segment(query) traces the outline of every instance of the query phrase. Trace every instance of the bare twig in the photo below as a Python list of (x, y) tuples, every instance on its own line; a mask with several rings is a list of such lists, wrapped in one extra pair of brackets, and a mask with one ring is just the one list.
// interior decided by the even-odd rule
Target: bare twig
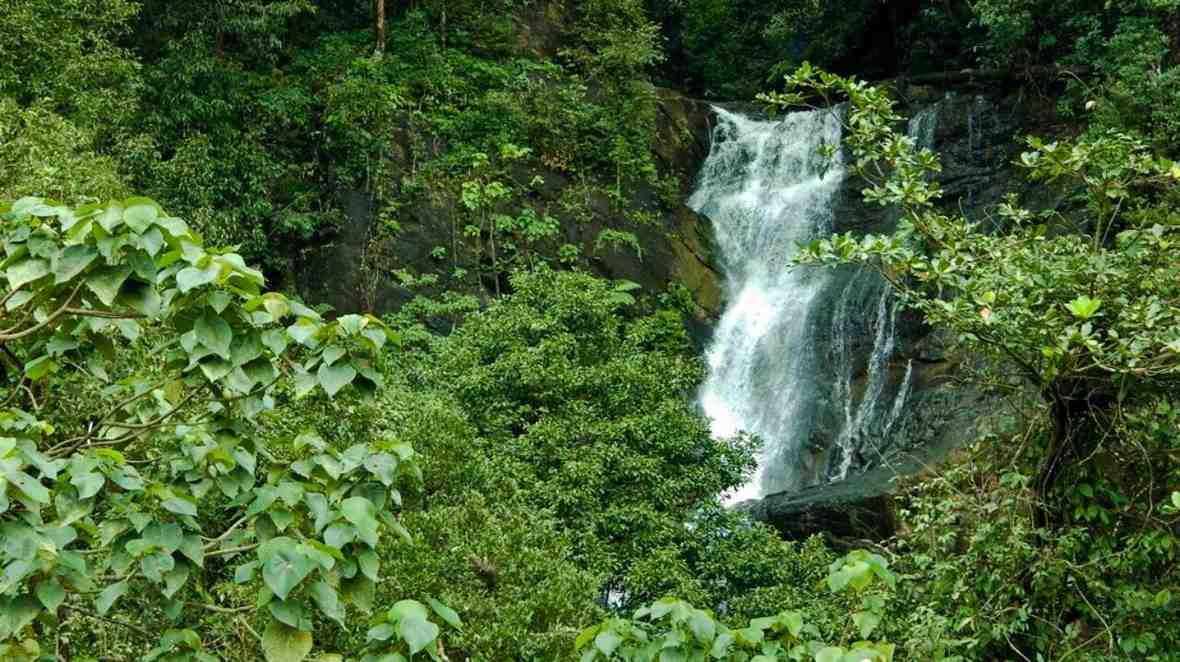
[(0, 333), (0, 342), (4, 342), (23, 338), (33, 334), (51, 325), (67, 313), (81, 288), (84, 283), (80, 282), (78, 284), (66, 299), (65, 303), (47, 318), (42, 322), (22, 331), (12, 333), (13, 329), (19, 326), (19, 323)]

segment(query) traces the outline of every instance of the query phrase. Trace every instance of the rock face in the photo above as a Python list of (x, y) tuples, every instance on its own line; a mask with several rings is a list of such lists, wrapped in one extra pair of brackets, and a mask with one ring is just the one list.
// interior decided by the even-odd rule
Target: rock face
[[(973, 360), (950, 352), (945, 337), (928, 329), (911, 312), (898, 319), (897, 347), (887, 373), (895, 383), (906, 375), (910, 365), (911, 397), (905, 415), (884, 439), (877, 440), (878, 458), (864, 458), (864, 470), (844, 480), (790, 493), (773, 494), (744, 506), (755, 518), (770, 523), (788, 539), (798, 539), (822, 532), (839, 539), (885, 539), (894, 533), (891, 496), (895, 478), (919, 472), (956, 447), (987, 431), (1005, 431), (1015, 423), (1007, 407), (991, 397), (956, 382), (953, 378), (963, 363)], [(1015, 192), (1024, 204), (1034, 208), (1057, 208), (1064, 202), (1061, 192), (1026, 184), (1013, 164), (1020, 151), (1015, 138), (1045, 123), (1045, 107), (1020, 103), (997, 94), (973, 90), (952, 94), (934, 89), (910, 89), (907, 115), (925, 111), (934, 119), (930, 139), (944, 166), (937, 178), (944, 191), (942, 204), (948, 213), (961, 212), (988, 227), (991, 209), (1009, 192)], [(858, 193), (864, 182), (850, 181), (839, 202), (838, 231), (877, 232), (889, 229), (892, 219), (880, 210), (864, 205)], [(853, 353), (867, 358), (874, 347), (870, 329), (864, 330)], [(865, 366), (858, 370), (852, 390), (864, 390), (868, 371)]]
[[(660, 291), (677, 282), (687, 288), (698, 305), (697, 325), (702, 331), (721, 309), (721, 280), (712, 257), (710, 223), (683, 204), (699, 167), (708, 153), (713, 113), (708, 105), (660, 88), (654, 155), (662, 180), (676, 182), (677, 191), (661, 191), (645, 181), (631, 185), (622, 204), (610, 200), (602, 188), (583, 189), (560, 171), (539, 167), (520, 167), (510, 175), (523, 188), (537, 177), (545, 182), (530, 195), (529, 204), (554, 216), (560, 223), (560, 235), (548, 249), (553, 253), (561, 243), (579, 246), (585, 268), (603, 277), (634, 281), (649, 291)], [(436, 255), (435, 247), (450, 246), (458, 201), (445, 195), (419, 196), (399, 210), (399, 230), (394, 238), (375, 243), (377, 206), (363, 191), (340, 191), (337, 199), (345, 217), (335, 237), (327, 244), (304, 249), (294, 257), (294, 269), (288, 278), (308, 301), (331, 304), (338, 312), (370, 311), (380, 314), (390, 312), (419, 293), (432, 294), (455, 286), (446, 279), (450, 264)], [(389, 273), (397, 268), (418, 274), (438, 274), (439, 285), (414, 291), (399, 284)], [(606, 228), (622, 228), (636, 237), (636, 246), (601, 246), (600, 235)], [(579, 211), (567, 211), (565, 201), (572, 195), (579, 196)], [(409, 155), (412, 142), (408, 135), (398, 149)], [(649, 219), (638, 223), (631, 219), (636, 215)]]
[(799, 492), (774, 494), (738, 507), (747, 511), (754, 519), (768, 523), (786, 540), (803, 540), (818, 533), (823, 533), (838, 541), (883, 540), (892, 536), (896, 529), (892, 504), (886, 488), (860, 489), (870, 477), (861, 477), (856, 483), (850, 481), (805, 489)]

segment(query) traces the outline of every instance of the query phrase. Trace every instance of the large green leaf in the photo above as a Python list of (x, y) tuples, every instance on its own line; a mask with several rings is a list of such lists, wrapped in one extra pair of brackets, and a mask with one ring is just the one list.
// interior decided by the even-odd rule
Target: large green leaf
[(204, 315), (198, 318), (194, 326), (194, 331), (199, 342), (222, 357), (228, 360), (231, 355), (231, 344), (233, 340), (233, 333), (231, 328), (225, 320), (210, 310), (206, 310)]
[(313, 646), (313, 640), (311, 634), (276, 621), (272, 620), (266, 628), (262, 638), (262, 648), (268, 662), (300, 662), (308, 656)]
[(9, 282), (10, 289), (16, 289), (28, 283), (36, 280), (50, 273), (50, 267), (47, 261), (40, 259), (29, 259), (9, 267), (6, 271), (6, 276)]
[(439, 626), (423, 618), (416, 616), (399, 620), (398, 629), (403, 639), (409, 647), (411, 654), (415, 654), (423, 650), (437, 639), (440, 632)]
[(109, 611), (116, 601), (124, 595), (130, 587), (128, 581), (120, 581), (105, 588), (99, 595), (95, 603), (97, 611), (100, 615), (104, 615)]
[(716, 622), (705, 612), (699, 609), (694, 611), (689, 621), (690, 628), (697, 640), (703, 643), (708, 643), (713, 641), (716, 631)]
[(688, 662), (688, 657), (687, 652), (682, 647), (670, 647), (662, 649), (659, 656), (659, 662)]
[(377, 534), (378, 524), (376, 517), (376, 509), (373, 503), (364, 497), (351, 497), (342, 501), (341, 510), (347, 520), (355, 526), (358, 532), (358, 536), (371, 547), (376, 547), (378, 540)]
[(60, 284), (71, 280), (84, 270), (99, 254), (93, 246), (86, 244), (79, 244), (66, 247), (52, 262), (52, 272), (55, 277), (55, 284)]
[(95, 270), (88, 276), (86, 282), (87, 286), (100, 300), (105, 305), (109, 306), (113, 304), (123, 284), (133, 271), (129, 265), (118, 265), (109, 267), (103, 267)]
[(55, 611), (65, 599), (65, 589), (56, 578), (48, 578), (39, 582), (36, 587), (36, 595), (38, 599), (47, 610), (51, 611)]
[(172, 571), (176, 566), (175, 559), (169, 554), (160, 552), (147, 555), (140, 560), (140, 567), (142, 572), (145, 577), (156, 583), (162, 583), (165, 574)]
[(341, 583), (340, 592), (345, 601), (354, 605), (363, 611), (369, 612), (373, 607), (376, 586), (374, 582), (366, 577), (359, 574), (355, 577), (343, 579)]
[(9, 598), (0, 597), (0, 642), (22, 630), (34, 620), (41, 611), (41, 605), (37, 599), (30, 595), (22, 595)]
[(301, 630), (308, 631), (312, 629), (311, 621), (307, 617), (301, 603), (297, 600), (272, 600), (267, 604), (268, 610), (275, 619), (284, 624)]
[(362, 573), (374, 581), (379, 581), (380, 558), (375, 551), (371, 550), (365, 550), (358, 554), (356, 559)]
[(181, 293), (186, 293), (198, 287), (214, 282), (219, 274), (219, 269), (212, 265), (204, 269), (198, 269), (194, 267), (189, 267), (182, 270), (177, 274), (176, 278), (177, 286)]
[(263, 563), (263, 579), (272, 592), (281, 599), (285, 601), (291, 592), (316, 566), (315, 561), (298, 551), (292, 540), (291, 545), (280, 545), (273, 549), (271, 555)]
[(881, 621), (881, 615), (870, 611), (860, 611), (852, 614), (852, 619), (858, 630), (862, 639), (868, 639)]
[(197, 516), (197, 511), (195, 505), (191, 502), (184, 499), (174, 497), (165, 500), (161, 503), (161, 507), (168, 511), (176, 514), (189, 516), (193, 517)]
[(40, 482), (22, 471), (14, 469), (8, 469), (0, 462), (0, 472), (7, 481), (13, 485), (28, 499), (38, 504), (44, 505), (50, 502), (50, 493)]
[(346, 363), (331, 365), (322, 362), (317, 374), (318, 380), (321, 386), (329, 396), (333, 396), (356, 377), (356, 370), (350, 365)]
[(97, 494), (105, 482), (104, 476), (96, 472), (89, 472), (76, 475), (71, 478), (71, 484), (75, 486), (78, 491), (78, 499), (88, 499)]
[(369, 455), (365, 460), (364, 465), (367, 470), (383, 484), (388, 487), (393, 485), (396, 479), (396, 471), (398, 464), (397, 459), (388, 453), (378, 453), (373, 455)]
[(159, 210), (155, 205), (144, 203), (140, 203), (127, 208), (123, 214), (123, 221), (137, 233), (142, 233), (148, 230), (151, 225), (159, 216)]
[(58, 364), (48, 356), (41, 356), (27, 363), (24, 368), (25, 376), (32, 381), (38, 381), (47, 374), (57, 369)]
[(462, 621), (458, 613), (454, 610), (433, 598), (429, 598), (428, 601), (433, 611), (441, 617), (446, 622), (453, 627), (459, 629), (463, 627)]
[(344, 612), (339, 603), (337, 592), (326, 582), (321, 581), (313, 584), (310, 590), (311, 595), (317, 606), (326, 617), (334, 621), (342, 627), (344, 627)]
[(611, 630), (605, 630), (594, 637), (595, 648), (608, 658), (610, 657), (622, 642), (622, 636)]
[(728, 632), (723, 632), (714, 640), (710, 653), (714, 658), (721, 659), (727, 655), (729, 649), (733, 644), (735, 640), (733, 635)]
[(288, 344), (287, 337), (283, 331), (278, 329), (271, 329), (264, 332), (261, 337), (261, 342), (276, 355), (281, 355), (285, 350)]
[(839, 647), (825, 647), (815, 653), (815, 662), (841, 662), (844, 658), (845, 650)]
[(118, 301), (146, 317), (154, 317), (160, 312), (163, 301), (159, 294), (152, 285), (136, 281), (127, 282)]
[(165, 573), (164, 578), (164, 587), (162, 591), (166, 598), (172, 598), (183, 586), (186, 582), (191, 572), (191, 567), (186, 563), (176, 563), (173, 569)]

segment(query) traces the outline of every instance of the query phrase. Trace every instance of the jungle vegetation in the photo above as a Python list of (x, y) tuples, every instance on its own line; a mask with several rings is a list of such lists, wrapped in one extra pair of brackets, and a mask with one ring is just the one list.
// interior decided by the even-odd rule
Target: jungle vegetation
[[(6, 0), (0, 19), (0, 630), (0, 661), (679, 660), (1177, 660), (1180, 647), (1180, 243), (1180, 2), (1173, 0), (754, 1), (750, 0), (205, 0)], [(898, 494), (899, 534), (859, 550), (836, 549), (821, 537), (793, 543), (719, 502), (751, 472), (758, 439), (713, 439), (690, 399), (705, 370), (685, 325), (695, 307), (681, 287), (654, 292), (587, 273), (597, 245), (634, 247), (647, 215), (629, 206), (637, 190), (675, 199), (682, 185), (654, 155), (660, 86), (708, 99), (753, 100), (776, 109), (846, 103), (846, 137), (869, 202), (894, 208), (900, 221), (891, 235), (839, 235), (806, 248), (794, 269), (860, 262), (879, 270), (927, 325), (980, 361), (978, 387), (1036, 395), (1015, 434), (983, 436)], [(955, 80), (967, 69), (1053, 103), (1047, 135), (1026, 137), (1018, 165), (1034, 181), (1069, 191), (1067, 210), (1038, 210), (1010, 197), (986, 227), (937, 203), (939, 158), (900, 133), (899, 80)], [(448, 241), (433, 248), (436, 270), (410, 273), (392, 255), (367, 255), (357, 270), (425, 292), (395, 311), (335, 311), (301, 300), (292, 287), (299, 251), (331, 241), (345, 221), (340, 192), (360, 191), (375, 204), (377, 239), (396, 242), (404, 220), (423, 199), (443, 209)], [(559, 210), (530, 204), (547, 181), (535, 173), (557, 173), (568, 184)], [(611, 217), (589, 242), (570, 241), (567, 224)]]

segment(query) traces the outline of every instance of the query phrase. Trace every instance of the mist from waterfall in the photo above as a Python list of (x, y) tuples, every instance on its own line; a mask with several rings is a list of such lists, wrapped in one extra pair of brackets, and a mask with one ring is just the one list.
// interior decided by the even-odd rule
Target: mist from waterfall
[[(840, 145), (841, 135), (840, 109), (792, 113), (780, 120), (753, 119), (717, 108), (717, 125), (713, 133), (713, 144), (688, 205), (711, 220), (725, 282), (726, 306), (707, 351), (708, 376), (699, 393), (699, 403), (719, 439), (747, 432), (764, 441), (755, 474), (747, 485), (726, 498), (732, 503), (848, 476), (850, 470), (900, 418), (910, 386), (911, 365), (899, 383), (889, 373), (896, 346), (898, 305), (878, 275), (855, 269), (791, 268), (789, 263), (800, 244), (833, 232), (837, 199), (847, 175), (841, 149), (829, 155), (821, 148)], [(933, 119), (921, 114), (909, 127), (918, 144), (928, 144), (933, 133)]]

